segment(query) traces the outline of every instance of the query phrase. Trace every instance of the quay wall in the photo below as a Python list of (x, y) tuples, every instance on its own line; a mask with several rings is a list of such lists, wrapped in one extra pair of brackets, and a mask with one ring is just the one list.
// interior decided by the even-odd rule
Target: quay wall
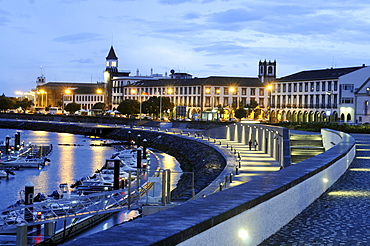
[[(334, 146), (323, 153), (301, 162), (265, 176), (256, 177), (251, 181), (195, 200), (189, 201), (182, 205), (159, 212), (136, 220), (129, 223), (120, 225), (105, 231), (69, 242), (64, 245), (106, 245), (220, 245), (257, 245), (275, 233), (308, 206), (321, 195), (345, 172), (355, 157), (355, 141), (350, 135), (324, 128), (322, 133), (326, 138), (335, 139), (339, 136), (341, 140)], [(132, 235), (132, 231), (139, 232)]]

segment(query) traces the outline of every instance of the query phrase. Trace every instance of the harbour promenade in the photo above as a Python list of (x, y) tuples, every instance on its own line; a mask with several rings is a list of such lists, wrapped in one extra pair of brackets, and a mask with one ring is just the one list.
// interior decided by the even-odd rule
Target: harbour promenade
[[(241, 184), (221, 192), (217, 192), (205, 198), (190, 201), (186, 204), (146, 217), (125, 225), (121, 225), (95, 235), (78, 239), (70, 242), (65, 245), (85, 244), (94, 245), (104, 244), (109, 245), (129, 244), (152, 245), (192, 245), (196, 244), (207, 245), (256, 245), (262, 242), (257, 238), (263, 238), (263, 234), (272, 233), (278, 224), (287, 223), (318, 197), (346, 170), (354, 155), (354, 142), (350, 137), (343, 135), (343, 142), (323, 155), (311, 158), (313, 162), (305, 161), (300, 164), (278, 171), (280, 168), (274, 160), (266, 161), (269, 157), (263, 158), (263, 154), (248, 147), (244, 144), (237, 148), (237, 144), (233, 141), (221, 141), (230, 149), (230, 145), (234, 145), (232, 151), (237, 161), (239, 151), (242, 158), (251, 155), (239, 164), (241, 170), (245, 167), (250, 169), (247, 175), (242, 175), (238, 178), (237, 174), (232, 178), (232, 182), (240, 182)], [(267, 167), (264, 172), (270, 175), (257, 176), (257, 172), (250, 167), (258, 166), (258, 162), (262, 166)], [(146, 227), (146, 232), (134, 238), (125, 232), (138, 231)], [(204, 139), (196, 141), (204, 141), (213, 142)], [(330, 139), (330, 143), (334, 144), (334, 140)], [(253, 182), (242, 182), (250, 180)], [(333, 132), (335, 136), (340, 136)]]
[(368, 215), (370, 208), (369, 198), (370, 196), (370, 134), (350, 134), (356, 139), (356, 158), (341, 178), (318, 199), (294, 219), (275, 234), (260, 244), (263, 245), (344, 245), (348, 246), (357, 245), (370, 245), (370, 222)]
[[(218, 245), (257, 245), (248, 239), (237, 239), (237, 226), (232, 224), (243, 218), (249, 220), (242, 223), (248, 229), (243, 231), (256, 238), (253, 232), (257, 230), (269, 230), (272, 224), (276, 224), (275, 219), (267, 218), (248, 213), (245, 218), (244, 211), (256, 210), (254, 206), (274, 199), (272, 207), (264, 212), (259, 210), (259, 215), (272, 212), (277, 220), (289, 213), (282, 204), (287, 204), (297, 210), (297, 201), (307, 203), (311, 198), (315, 186), (326, 189), (331, 184), (320, 184), (316, 181), (308, 186), (305, 181), (315, 180), (317, 175), (320, 181), (326, 176), (319, 176), (322, 170), (329, 179), (336, 180), (332, 174), (325, 171), (344, 157), (344, 162), (338, 166), (340, 170), (345, 170), (352, 156), (352, 151), (348, 152), (354, 144), (346, 137), (347, 143), (330, 150), (329, 155), (311, 159), (313, 163), (307, 162), (280, 170), (280, 164), (274, 160), (284, 157), (272, 148), (262, 143), (266, 134), (270, 139), (265, 143), (279, 139), (277, 130), (266, 129), (258, 150), (250, 149), (246, 144), (246, 140), (233, 138), (222, 139), (219, 144), (211, 139), (197, 137), (193, 140), (216, 145), (222, 149), (227, 150), (234, 160), (232, 176), (223, 176), (231, 178), (225, 180), (224, 184), (217, 180), (220, 190), (226, 190), (214, 194), (206, 198), (188, 202), (188, 204), (164, 211), (156, 215), (148, 216), (126, 225), (121, 225), (94, 235), (66, 243), (66, 245), (124, 245), (128, 243), (144, 245), (173, 245), (173, 242), (184, 242), (180, 245), (193, 245), (200, 242), (204, 245), (213, 245), (218, 240)], [(136, 237), (126, 234), (130, 230), (139, 231), (146, 227), (146, 232)], [(266, 245), (292, 245), (276, 239), (272, 244), (265, 240)], [(275, 197), (289, 190), (294, 190), (288, 197), (280, 199)], [(229, 234), (225, 234), (222, 241), (219, 236), (225, 232), (220, 228), (228, 228)], [(189, 238), (189, 234), (198, 235), (195, 239)], [(281, 142), (275, 142), (278, 150)], [(340, 154), (343, 149), (348, 149), (346, 153)], [(242, 133), (249, 139), (250, 135)], [(336, 171), (335, 176), (342, 175)], [(211, 233), (200, 233), (202, 232), (211, 231)], [(179, 241), (179, 237), (186, 237)], [(171, 134), (166, 129), (165, 133)], [(324, 167), (319, 163), (325, 163)], [(303, 189), (299, 187), (303, 184)], [(173, 129), (169, 131), (177, 131)]]

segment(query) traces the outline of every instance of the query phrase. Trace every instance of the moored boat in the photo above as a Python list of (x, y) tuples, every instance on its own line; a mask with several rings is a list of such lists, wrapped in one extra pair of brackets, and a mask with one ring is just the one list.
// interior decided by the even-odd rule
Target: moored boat
[(19, 157), (13, 160), (6, 160), (2, 162), (1, 163), (3, 167), (26, 168), (39, 168), (45, 166), (46, 162), (50, 160), (46, 158), (36, 158), (30, 155), (26, 157)]

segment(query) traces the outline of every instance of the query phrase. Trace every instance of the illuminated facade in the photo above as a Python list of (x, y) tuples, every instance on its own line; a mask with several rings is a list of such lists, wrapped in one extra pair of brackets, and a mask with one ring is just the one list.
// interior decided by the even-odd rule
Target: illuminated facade
[(303, 71), (287, 76), (281, 78), (271, 82), (273, 87), (271, 91), (271, 101), (272, 121), (315, 122), (343, 122), (350, 123), (369, 122), (369, 111), (367, 106), (369, 101), (369, 95), (367, 91), (369, 87), (368, 82), (370, 75), (370, 67), (363, 65), (364, 66), (341, 68), (334, 68), (318, 70)]
[(265, 85), (270, 81), (276, 79), (276, 61), (272, 62), (260, 61), (258, 78), (238, 77), (221, 77), (213, 76), (205, 78), (193, 78), (189, 73), (177, 73), (172, 69), (168, 75), (154, 74), (152, 70), (150, 76), (140, 76), (138, 70), (135, 76), (130, 76), (130, 71), (119, 72), (117, 67), (118, 59), (114, 51), (112, 46), (106, 59), (105, 81), (107, 102), (110, 109), (116, 109), (123, 100), (130, 99), (137, 100), (140, 102), (148, 100), (152, 96), (169, 97), (171, 102), (175, 105), (174, 111), (180, 107), (186, 111), (184, 117), (191, 118), (195, 115), (199, 115), (204, 111), (210, 111), (214, 110), (222, 111), (225, 118), (233, 117), (234, 108), (247, 107), (254, 101), (258, 104), (259, 114), (253, 118), (263, 118), (269, 103), (268, 93)]

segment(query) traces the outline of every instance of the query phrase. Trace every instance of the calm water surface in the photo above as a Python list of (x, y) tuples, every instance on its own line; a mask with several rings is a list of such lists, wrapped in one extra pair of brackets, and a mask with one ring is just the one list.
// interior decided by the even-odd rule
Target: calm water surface
[(41, 169), (27, 169), (15, 171), (15, 175), (7, 179), (0, 179), (0, 209), (3, 209), (19, 200), (19, 191), (24, 190), (25, 185), (29, 180), (34, 184), (35, 190), (35, 195), (39, 192), (48, 195), (57, 190), (60, 183), (66, 183), (71, 184), (85, 176), (89, 176), (93, 174), (96, 169), (101, 168), (107, 158), (110, 158), (115, 151), (113, 147), (101, 146), (90, 146), (90, 144), (98, 144), (104, 140), (89, 138), (84, 136), (65, 133), (60, 133), (41, 131), (28, 131), (9, 129), (0, 129), (0, 141), (3, 141), (7, 135), (13, 138), (16, 132), (20, 132), (21, 137), (21, 141), (25, 141), (26, 144), (30, 142), (37, 145), (53, 145), (53, 151), (49, 157), (50, 164)]
[[(65, 133), (58, 133), (42, 131), (29, 131), (10, 129), (0, 129), (0, 141), (4, 141), (7, 135), (13, 138), (16, 132), (20, 132), (21, 140), (26, 144), (31, 143), (37, 145), (53, 145), (53, 151), (49, 157), (50, 164), (41, 169), (27, 169), (15, 171), (15, 175), (7, 179), (0, 179), (0, 209), (4, 209), (13, 204), (20, 199), (19, 191), (24, 190), (25, 184), (30, 181), (34, 184), (36, 194), (40, 192), (46, 195), (50, 194), (55, 190), (59, 190), (58, 186), (62, 183), (66, 183), (71, 184), (85, 176), (90, 176), (98, 169), (102, 167), (106, 159), (111, 157), (115, 150), (113, 147), (101, 146), (91, 146), (89, 145), (102, 143), (105, 139), (99, 139), (89, 138), (84, 136)], [(176, 187), (176, 184), (182, 173), (179, 164), (175, 158), (164, 153), (158, 152), (151, 158), (156, 158), (160, 167), (164, 169), (171, 169), (171, 185), (172, 189)], [(87, 235), (104, 230), (136, 216), (137, 211), (130, 211), (126, 210), (115, 214), (109, 218), (78, 236)], [(4, 235), (0, 235), (0, 245), (15, 245), (15, 236)], [(32, 244), (42, 241), (42, 235), (37, 234), (28, 236), (28, 241)], [(64, 222), (60, 220), (57, 225)]]

